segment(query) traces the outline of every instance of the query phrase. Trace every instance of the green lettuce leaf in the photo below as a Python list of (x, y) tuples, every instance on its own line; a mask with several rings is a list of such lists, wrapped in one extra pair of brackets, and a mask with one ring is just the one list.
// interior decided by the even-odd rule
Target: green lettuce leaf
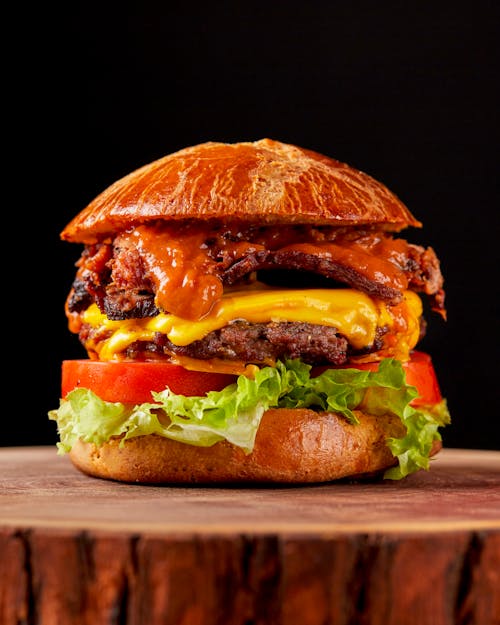
[(420, 469), (428, 469), (430, 460), (429, 456), (434, 440), (441, 440), (441, 435), (438, 431), (438, 427), (444, 426), (450, 423), (450, 416), (445, 399), (435, 406), (414, 408), (407, 405), (401, 418), (407, 429), (406, 435), (401, 438), (389, 438), (387, 443), (391, 451), (398, 459), (398, 465), (386, 471), (384, 475), (385, 479), (400, 479)]
[(99, 445), (113, 437), (122, 437), (121, 445), (126, 439), (149, 434), (155, 434), (191, 445), (210, 446), (224, 439), (241, 448), (248, 454), (252, 452), (257, 432), (263, 413), (270, 407), (308, 408), (318, 411), (333, 411), (340, 414), (351, 423), (359, 423), (353, 410), (360, 409), (376, 416), (389, 413), (398, 416), (406, 427), (406, 435), (401, 438), (389, 438), (387, 444), (399, 462), (398, 466), (386, 472), (385, 478), (399, 479), (421, 468), (428, 469), (430, 452), (434, 440), (441, 439), (437, 428), (450, 422), (445, 400), (436, 407), (415, 409), (408, 404), (418, 395), (416, 389), (406, 384), (404, 371), (401, 363), (393, 359), (384, 359), (376, 372), (353, 369), (331, 369), (314, 378), (310, 376), (311, 367), (298, 360), (279, 361), (275, 367), (265, 367), (259, 370), (253, 379), (242, 376), (221, 391), (213, 391), (202, 397), (188, 397), (172, 393), (168, 388), (152, 395), (152, 402), (134, 406), (118, 403), (105, 402), (88, 389), (79, 388), (72, 391), (61, 401), (58, 409), (49, 412), (49, 418), (57, 422), (60, 441), (58, 445), (60, 453), (68, 452), (78, 439)]

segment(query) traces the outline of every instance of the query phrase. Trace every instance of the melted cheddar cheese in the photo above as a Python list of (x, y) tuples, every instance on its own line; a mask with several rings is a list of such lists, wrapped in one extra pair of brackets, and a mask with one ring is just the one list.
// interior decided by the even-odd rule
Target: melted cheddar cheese
[(128, 346), (137, 341), (152, 341), (156, 333), (165, 334), (174, 345), (184, 346), (201, 339), (211, 332), (221, 328), (236, 320), (243, 319), (252, 323), (283, 322), (303, 322), (334, 327), (344, 336), (356, 350), (372, 345), (378, 327), (386, 327), (396, 335), (394, 355), (403, 360), (407, 358), (409, 350), (415, 346), (419, 338), (422, 303), (417, 294), (405, 290), (403, 302), (394, 307), (353, 289), (262, 289), (225, 293), (206, 316), (199, 320), (189, 320), (170, 314), (160, 313), (154, 317), (118, 321), (110, 320), (93, 304), (83, 314), (82, 322), (102, 331), (103, 340), (94, 341), (85, 347), (95, 352), (100, 360), (116, 360)]

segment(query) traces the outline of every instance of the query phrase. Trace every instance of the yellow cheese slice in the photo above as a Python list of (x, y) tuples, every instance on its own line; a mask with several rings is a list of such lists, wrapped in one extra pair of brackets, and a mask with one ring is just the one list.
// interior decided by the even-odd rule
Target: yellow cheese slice
[[(108, 337), (94, 346), (101, 360), (112, 360), (131, 344), (137, 341), (152, 341), (157, 333), (165, 334), (172, 343), (179, 346), (184, 346), (201, 339), (211, 332), (221, 328), (236, 320), (242, 319), (252, 323), (283, 322), (303, 322), (334, 327), (345, 336), (354, 348), (360, 349), (373, 343), (377, 327), (392, 326), (394, 319), (390, 312), (390, 307), (381, 301), (353, 289), (262, 289), (227, 293), (219, 300), (207, 316), (199, 320), (189, 320), (161, 312), (155, 317), (117, 321), (110, 320), (93, 304), (83, 315), (83, 322), (107, 331)], [(404, 293), (408, 311), (413, 320), (412, 326), (414, 335), (422, 309), (420, 298), (410, 290)]]

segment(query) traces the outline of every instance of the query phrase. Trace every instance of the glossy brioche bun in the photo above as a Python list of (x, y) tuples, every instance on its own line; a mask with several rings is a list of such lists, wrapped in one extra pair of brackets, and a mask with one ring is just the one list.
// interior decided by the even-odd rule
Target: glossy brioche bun
[[(91, 476), (127, 482), (146, 483), (196, 483), (200, 484), (221, 483), (308, 483), (329, 481), (379, 472), (396, 464), (396, 460), (385, 443), (387, 436), (404, 436), (404, 427), (398, 418), (391, 416), (376, 417), (356, 412), (360, 421), (358, 425), (349, 424), (344, 418), (334, 413), (318, 413), (305, 409), (270, 409), (264, 415), (258, 431), (253, 452), (247, 455), (240, 449), (224, 441), (207, 448), (188, 445), (154, 435), (150, 435), (129, 439), (120, 447), (121, 438), (115, 438), (99, 447), (88, 443), (78, 442), (70, 452), (71, 460), (78, 469)], [(439, 450), (440, 445), (433, 448), (433, 454)]]
[(108, 187), (68, 224), (61, 234), (63, 240), (82, 243), (94, 243), (130, 226), (154, 220), (219, 219), (270, 225), (284, 223), (349, 226), (367, 224), (377, 224), (391, 231), (398, 231), (408, 226), (421, 226), (402, 202), (385, 186), (368, 175), (341, 162), (309, 150), (269, 139), (263, 139), (255, 142), (227, 143), (210, 142), (192, 146), (161, 158), (131, 173)]

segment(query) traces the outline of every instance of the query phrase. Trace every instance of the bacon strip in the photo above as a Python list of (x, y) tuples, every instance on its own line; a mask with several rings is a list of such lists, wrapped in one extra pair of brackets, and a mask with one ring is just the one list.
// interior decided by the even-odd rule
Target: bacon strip
[(225, 271), (222, 277), (225, 284), (232, 286), (250, 272), (266, 269), (284, 269), (308, 271), (348, 285), (356, 289), (394, 304), (399, 303), (402, 299), (402, 290), (406, 288), (407, 282), (398, 289), (370, 279), (351, 266), (342, 264), (339, 260), (297, 250), (289, 250), (285, 249), (275, 252), (266, 250), (250, 254), (235, 263)]
[(88, 306), (89, 296), (110, 319), (122, 319), (155, 315), (159, 309), (187, 318), (201, 318), (221, 296), (223, 286), (237, 285), (249, 275), (260, 270), (293, 270), (320, 275), (336, 284), (341, 283), (393, 304), (400, 303), (406, 288), (429, 295), (433, 309), (445, 317), (443, 281), (437, 256), (431, 248), (426, 249), (378, 231), (300, 229), (283, 227), (280, 231), (264, 228), (255, 233), (241, 231), (237, 228), (211, 229), (186, 225), (181, 228), (170, 225), (143, 226), (135, 231), (120, 233), (113, 243), (86, 247), (78, 264), (78, 273), (67, 302), (68, 313), (78, 313)]

